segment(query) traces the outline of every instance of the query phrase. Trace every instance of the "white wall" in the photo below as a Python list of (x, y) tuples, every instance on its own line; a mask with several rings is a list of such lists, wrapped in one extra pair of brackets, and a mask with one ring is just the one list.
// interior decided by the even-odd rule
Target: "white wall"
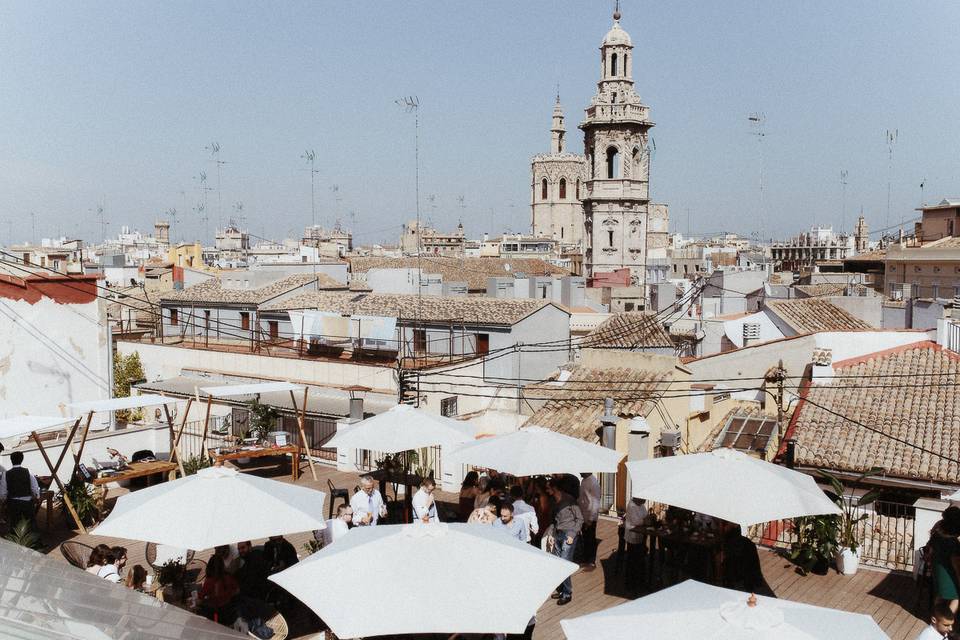
[(76, 402), (109, 398), (112, 390), (112, 356), (105, 309), (100, 299), (80, 304), (61, 304), (45, 297), (32, 304), (26, 301), (0, 298), (0, 417), (24, 414), (66, 416), (65, 405)]

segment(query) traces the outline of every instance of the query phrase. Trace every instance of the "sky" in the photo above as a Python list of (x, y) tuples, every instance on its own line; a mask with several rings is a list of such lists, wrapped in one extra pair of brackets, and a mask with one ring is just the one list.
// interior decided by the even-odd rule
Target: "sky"
[[(550, 120), (557, 84), (567, 117), (569, 150), (582, 152), (581, 121), (599, 76), (599, 45), (612, 23), (612, 3), (600, 0), (467, 0), (382, 2), (49, 2), (0, 0), (0, 243), (63, 235), (97, 241), (126, 225), (144, 230), (176, 208), (173, 239), (210, 238), (218, 221), (242, 217), (253, 235), (266, 238), (298, 237), (311, 221), (311, 174), (303, 152), (315, 150), (316, 222), (329, 226), (338, 218), (354, 231), (355, 243), (396, 242), (402, 222), (416, 217), (415, 121), (395, 100), (413, 94), (419, 99), (420, 202), (423, 219), (444, 230), (462, 221), (468, 234), (530, 231), (530, 157), (549, 150)], [(872, 230), (914, 219), (919, 202), (960, 195), (960, 85), (958, 81), (960, 2), (697, 1), (649, 2), (622, 0), (622, 26), (633, 37), (635, 87), (655, 120), (651, 198), (669, 204), (672, 230), (697, 234), (729, 232), (785, 238), (816, 224), (852, 229), (861, 207)], [(762, 140), (747, 119), (752, 112), (764, 114)], [(220, 143), (220, 166), (206, 148)], [(887, 130), (897, 131), (891, 162)], [(196, 210), (206, 197), (207, 222)], [(206, 192), (197, 178), (206, 172)]]

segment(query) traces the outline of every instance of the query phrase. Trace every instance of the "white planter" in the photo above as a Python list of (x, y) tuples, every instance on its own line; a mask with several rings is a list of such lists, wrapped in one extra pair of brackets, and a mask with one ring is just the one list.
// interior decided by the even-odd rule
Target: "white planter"
[(841, 547), (837, 555), (837, 566), (841, 574), (846, 575), (852, 575), (856, 573), (858, 569), (860, 561), (860, 552), (854, 552), (848, 548)]

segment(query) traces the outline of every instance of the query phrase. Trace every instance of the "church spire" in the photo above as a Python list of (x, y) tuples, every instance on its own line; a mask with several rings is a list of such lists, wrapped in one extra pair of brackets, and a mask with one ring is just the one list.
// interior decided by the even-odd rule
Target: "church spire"
[(564, 149), (565, 134), (564, 117), (563, 109), (560, 103), (559, 83), (557, 87), (556, 102), (553, 110), (551, 132), (551, 153), (556, 154), (563, 153)]

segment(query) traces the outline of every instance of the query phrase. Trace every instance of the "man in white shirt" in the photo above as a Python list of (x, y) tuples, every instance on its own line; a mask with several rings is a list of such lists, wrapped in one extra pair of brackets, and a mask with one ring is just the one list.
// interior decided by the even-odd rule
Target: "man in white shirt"
[(513, 506), (509, 503), (504, 503), (500, 509), (500, 517), (493, 522), (493, 527), (523, 542), (527, 542), (527, 523), (515, 517)]
[(370, 475), (363, 475), (360, 480), (361, 490), (354, 494), (349, 502), (353, 512), (352, 522), (356, 526), (376, 526), (380, 518), (387, 516), (387, 508), (379, 491), (375, 486), (375, 481)]
[(24, 456), (21, 451), (14, 451), (10, 456), (11, 468), (0, 475), (0, 501), (6, 501), (9, 521), (14, 526), (22, 520), (27, 520), (31, 528), (34, 528), (35, 503), (40, 497), (39, 487), (35, 476), (22, 466)]
[(336, 517), (325, 522), (326, 528), (314, 532), (315, 539), (323, 546), (328, 546), (349, 532), (349, 526), (353, 518), (353, 509), (348, 505), (342, 504), (338, 506)]
[(595, 567), (597, 549), (596, 530), (600, 507), (601, 491), (600, 485), (596, 477), (591, 473), (583, 473), (578, 501), (584, 520), (581, 538), (582, 563), (590, 570)]
[(644, 536), (634, 530), (643, 524), (647, 517), (648, 511), (644, 499), (633, 497), (627, 506), (624, 518), (624, 540), (627, 546), (627, 587), (637, 593), (641, 584), (644, 555), (646, 551)]
[(539, 523), (536, 512), (534, 507), (523, 500), (523, 489), (518, 485), (513, 485), (510, 490), (510, 495), (514, 512), (514, 517), (525, 522), (527, 526), (527, 532), (526, 541), (530, 542), (535, 535), (539, 532)]
[(436, 503), (433, 493), (436, 487), (435, 481), (431, 478), (424, 478), (418, 490), (412, 498), (413, 519), (415, 523), (426, 524), (439, 522)]
[(953, 627), (956, 616), (950, 608), (948, 601), (940, 600), (934, 604), (931, 619), (931, 624), (924, 629), (917, 637), (916, 640), (944, 640), (950, 637), (949, 634)]

